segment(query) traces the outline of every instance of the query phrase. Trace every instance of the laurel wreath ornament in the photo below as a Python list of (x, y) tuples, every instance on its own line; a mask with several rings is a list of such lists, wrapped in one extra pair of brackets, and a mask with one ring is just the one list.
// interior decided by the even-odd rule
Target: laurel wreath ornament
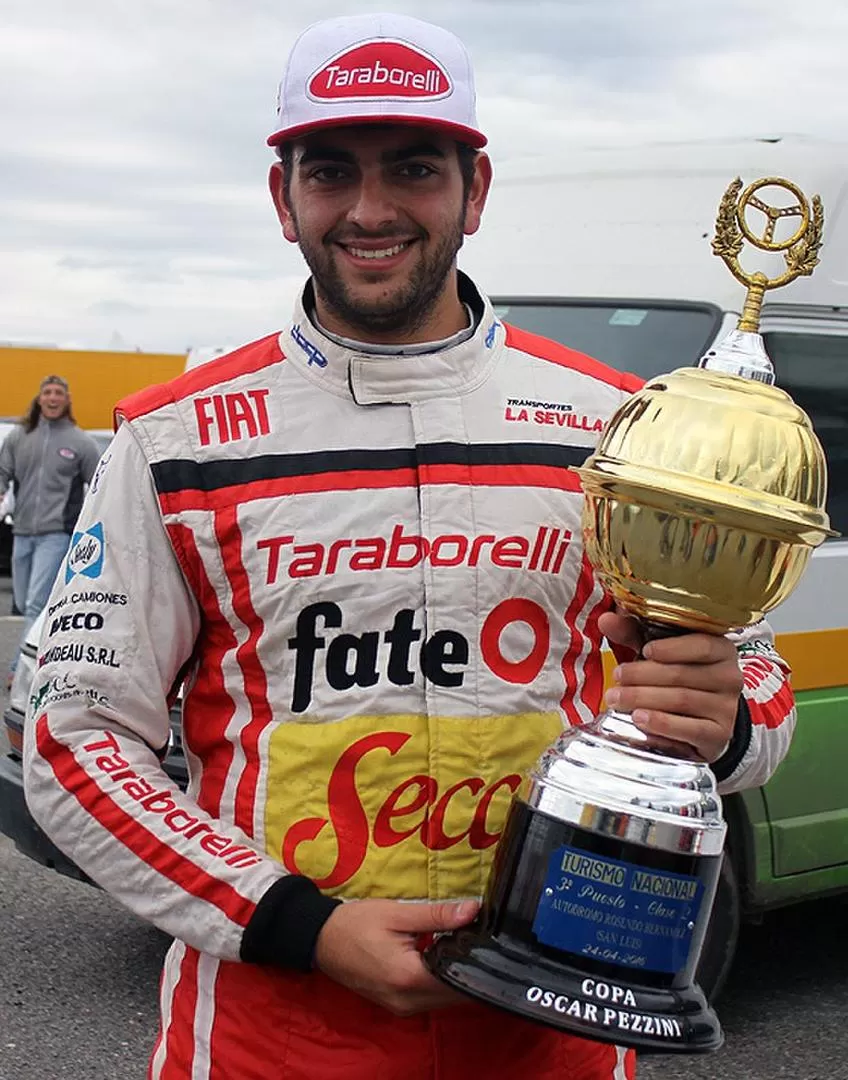
[(742, 179), (738, 177), (729, 185), (722, 198), (717, 215), (715, 236), (712, 242), (712, 249), (714, 254), (724, 259), (736, 259), (741, 252), (744, 244), (742, 233), (737, 224), (736, 214), (739, 195), (742, 188)]
[(809, 276), (820, 261), (818, 256), (821, 248), (824, 218), (823, 206), (819, 195), (814, 195), (811, 201), (812, 212), (809, 226), (804, 235), (786, 254), (785, 259), (788, 268), (796, 275)]

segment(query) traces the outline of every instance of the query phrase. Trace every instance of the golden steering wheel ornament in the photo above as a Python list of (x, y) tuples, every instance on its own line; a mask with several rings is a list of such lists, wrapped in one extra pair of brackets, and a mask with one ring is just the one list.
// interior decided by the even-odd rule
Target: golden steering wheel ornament
[[(823, 207), (818, 194), (809, 201), (797, 185), (785, 179), (767, 176), (752, 183), (742, 192), (742, 180), (738, 177), (729, 185), (721, 201), (716, 222), (716, 233), (712, 244), (713, 252), (721, 257), (736, 278), (748, 289), (738, 329), (756, 333), (759, 329), (760, 314), (765, 292), (785, 285), (800, 276), (810, 275), (817, 264), (822, 241)], [(738, 258), (744, 246), (744, 239), (763, 252), (783, 252), (786, 269), (780, 276), (770, 279), (760, 271), (749, 273), (742, 268)], [(778, 188), (789, 194), (793, 201), (786, 205), (771, 205), (758, 194), (765, 188)], [(800, 222), (792, 235), (782, 240), (775, 240), (776, 227), (779, 221), (798, 218)], [(754, 211), (765, 216), (765, 223), (757, 219), (758, 233), (752, 223)]]

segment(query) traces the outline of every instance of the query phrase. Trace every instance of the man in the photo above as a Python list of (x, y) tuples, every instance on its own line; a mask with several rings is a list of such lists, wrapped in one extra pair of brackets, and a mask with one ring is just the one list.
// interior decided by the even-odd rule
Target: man
[[(49, 375), (42, 380), (38, 394), (20, 423), (7, 437), (0, 448), (0, 493), (13, 484), (14, 502), (12, 573), (15, 608), (25, 616), (23, 639), (46, 602), (60, 566), (67, 552), (72, 530), (82, 504), (84, 485), (90, 482), (99, 457), (97, 443), (77, 427), (72, 414), (68, 382), (59, 375)], [(17, 662), (17, 655), (11, 667), (13, 672)]]
[[(548, 1030), (455, 995), (428, 973), (419, 954), (421, 936), (472, 920), (513, 790), (563, 724), (589, 721), (601, 703), (601, 637), (633, 646), (632, 622), (614, 612), (582, 556), (579, 534), (580, 490), (568, 466), (583, 460), (593, 444), (587, 431), (545, 429), (530, 443), (503, 420), (506, 399), (531, 395), (605, 419), (637, 383), (581, 355), (499, 323), (485, 297), (456, 268), (456, 251), (480, 223), (492, 173), (475, 117), (471, 68), (462, 44), (442, 29), (404, 16), (366, 15), (318, 23), (295, 43), (282, 82), (270, 187), (285, 238), (299, 245), (312, 273), (287, 329), (124, 402), (111, 461), (79, 527), (99, 543), (69, 558), (71, 581), (52, 597), (58, 611), (103, 615), (103, 629), (66, 631), (61, 621), (44, 643), (27, 745), (27, 791), (32, 810), (59, 843), (107, 890), (176, 937), (162, 980), (162, 1025), (150, 1076), (254, 1080), (261, 1078), (607, 1078), (633, 1076), (632, 1054)], [(729, 640), (694, 634), (654, 644), (651, 659), (620, 666), (617, 691), (621, 708), (637, 708), (644, 730), (714, 764), (727, 790), (764, 781), (786, 750), (794, 717), (781, 662), (766, 652), (772, 690), (744, 700), (739, 655)], [(192, 774), (188, 794), (175, 790), (158, 765), (168, 739), (168, 697), (184, 679), (183, 737)], [(72, 644), (81, 656), (75, 695), (58, 700), (48, 687)], [(96, 588), (76, 577), (97, 562)]]

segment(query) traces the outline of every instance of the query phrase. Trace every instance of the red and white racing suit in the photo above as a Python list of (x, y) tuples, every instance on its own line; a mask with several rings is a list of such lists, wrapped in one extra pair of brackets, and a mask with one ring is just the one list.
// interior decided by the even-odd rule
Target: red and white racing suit
[[(451, 899), (480, 896), (513, 791), (562, 726), (590, 720), (602, 700), (600, 614), (610, 606), (583, 556), (580, 532), (581, 492), (572, 466), (583, 462), (604, 422), (637, 381), (547, 340), (502, 324), (466, 279), (462, 284), (481, 320), (473, 337), (444, 351), (406, 356), (367, 355), (326, 339), (298, 306), (289, 328), (125, 401), (121, 426), (88, 495), (67, 561), (50, 601), (28, 725), (25, 787), (32, 812), (59, 845), (102, 887), (177, 939), (166, 961), (161, 990), (162, 1030), (150, 1064), (154, 1080), (275, 1080), (514, 1078), (598, 1080), (633, 1076), (633, 1056), (613, 1046), (569, 1037), (475, 1003), (400, 1020), (310, 969), (314, 941), (338, 898)], [(718, 769), (724, 791), (764, 783), (787, 750), (795, 715), (783, 667), (763, 625), (745, 635), (740, 654), (747, 682), (735, 738)], [(185, 794), (162, 771), (158, 754), (169, 739), (169, 699), (185, 678), (182, 737), (192, 779)]]

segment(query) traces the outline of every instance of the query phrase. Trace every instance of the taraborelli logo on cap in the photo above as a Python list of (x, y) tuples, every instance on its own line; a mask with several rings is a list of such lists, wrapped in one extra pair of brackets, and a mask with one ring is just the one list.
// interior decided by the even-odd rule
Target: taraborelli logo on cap
[(446, 71), (435, 59), (418, 49), (403, 42), (382, 39), (358, 44), (342, 52), (328, 61), (309, 78), (307, 85), (307, 95), (314, 101), (357, 100), (371, 100), (378, 98), (385, 100), (435, 100), (449, 96), (454, 88)]

